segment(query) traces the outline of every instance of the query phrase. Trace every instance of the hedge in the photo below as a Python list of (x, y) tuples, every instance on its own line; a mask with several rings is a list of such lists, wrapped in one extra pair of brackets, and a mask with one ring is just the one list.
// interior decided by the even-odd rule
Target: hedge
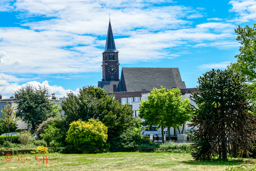
[[(20, 143), (18, 139), (19, 135), (12, 135), (12, 143)], [(6, 140), (6, 136), (0, 136), (0, 145), (4, 145), (3, 144)], [(10, 136), (7, 138), (9, 142), (10, 140), (11, 142), (11, 136)]]

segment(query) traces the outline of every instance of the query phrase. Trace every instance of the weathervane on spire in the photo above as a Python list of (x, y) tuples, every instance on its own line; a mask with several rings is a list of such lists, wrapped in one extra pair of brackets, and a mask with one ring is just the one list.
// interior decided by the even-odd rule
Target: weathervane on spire
[(110, 20), (110, 13), (109, 15), (109, 22)]

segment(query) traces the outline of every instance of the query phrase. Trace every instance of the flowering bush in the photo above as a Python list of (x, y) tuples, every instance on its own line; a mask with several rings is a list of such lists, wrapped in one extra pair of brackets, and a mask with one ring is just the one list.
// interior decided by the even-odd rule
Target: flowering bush
[(48, 148), (43, 146), (40, 146), (36, 148), (36, 152), (40, 154), (43, 154), (48, 153)]
[(72, 152), (85, 153), (92, 153), (103, 152), (108, 137), (107, 132), (108, 128), (100, 121), (98, 121), (94, 119), (89, 119), (88, 122), (84, 122), (79, 119), (78, 121), (75, 121), (70, 124), (70, 127), (67, 133), (67, 135), (66, 142), (72, 145), (66, 148), (67, 152), (68, 152), (72, 150)]

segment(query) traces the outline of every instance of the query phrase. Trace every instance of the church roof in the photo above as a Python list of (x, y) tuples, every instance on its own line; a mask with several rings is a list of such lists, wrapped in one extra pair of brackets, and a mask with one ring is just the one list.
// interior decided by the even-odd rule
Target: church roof
[(98, 83), (98, 87), (102, 88), (109, 93), (113, 93), (114, 92), (113, 90), (113, 86), (116, 85), (116, 91), (119, 92), (120, 92), (124, 91), (123, 87), (123, 83), (120, 81), (99, 81)]
[(103, 52), (119, 52), (116, 50), (115, 41), (114, 43), (114, 38), (111, 25), (111, 23), (109, 20), (109, 24), (107, 36), (105, 47), (105, 51)]
[(122, 74), (121, 78), (123, 83), (124, 83), (124, 87), (125, 91), (131, 92), (132, 91), (141, 91), (142, 89), (147, 90), (151, 90), (154, 88), (158, 88), (158, 90), (162, 86), (165, 88), (170, 89), (174, 87), (177, 88), (182, 89), (186, 88), (185, 83), (185, 82), (181, 80), (181, 78), (180, 73), (178, 68), (137, 68), (127, 67), (123, 68), (122, 69)]

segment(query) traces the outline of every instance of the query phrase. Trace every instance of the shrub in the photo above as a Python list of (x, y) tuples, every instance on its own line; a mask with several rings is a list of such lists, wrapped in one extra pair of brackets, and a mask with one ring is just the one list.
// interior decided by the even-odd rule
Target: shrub
[(61, 152), (66, 153), (71, 153), (69, 152), (76, 153), (92, 153), (103, 152), (104, 150), (108, 135), (107, 134), (107, 130), (108, 128), (100, 121), (98, 121), (94, 119), (89, 119), (87, 123), (80, 120), (76, 121), (75, 121), (70, 124), (70, 127), (67, 133), (67, 137), (66, 140), (70, 145)]
[(6, 143), (6, 140), (3, 144), (4, 147), (12, 148), (15, 147), (15, 144), (8, 141)]
[[(20, 141), (18, 139), (19, 135), (12, 135), (12, 143), (20, 143)], [(2, 144), (6, 141), (6, 136), (0, 136), (0, 144)], [(9, 136), (7, 139), (9, 141), (11, 141), (11, 137)]]
[(36, 148), (36, 152), (40, 154), (43, 154), (48, 153), (48, 148), (43, 146), (40, 146)]
[(64, 126), (63, 122), (65, 121), (64, 118), (58, 117), (51, 117), (41, 123), (36, 131), (36, 136), (37, 134), (39, 138), (43, 138), (40, 135), (46, 132), (45, 131), (44, 129), (48, 128), (48, 125), (51, 125), (57, 128), (61, 128), (62, 126), (63, 124)]
[(43, 140), (34, 140), (33, 143), (34, 145), (39, 146), (47, 146), (47, 143)]
[(54, 140), (56, 141), (61, 140), (63, 135), (60, 133), (60, 129), (55, 127), (56, 126), (48, 125), (48, 127), (44, 129), (44, 133), (40, 134), (40, 136), (47, 142), (48, 146), (50, 142)]
[(18, 140), (19, 140), (21, 144), (26, 145), (32, 143), (33, 139), (31, 134), (29, 130), (25, 130), (27, 131), (20, 132), (20, 134)]
[(125, 131), (125, 132), (120, 135), (120, 137), (116, 137), (115, 142), (117, 144), (111, 146), (111, 151), (121, 151), (126, 152), (135, 151), (141, 146), (139, 145), (146, 144), (151, 144), (150, 141), (151, 140), (144, 139), (141, 134), (141, 132), (143, 128), (132, 128), (134, 129), (129, 129)]
[(64, 145), (61, 143), (57, 142), (54, 140), (52, 140), (49, 144), (50, 147), (62, 147)]
[(158, 144), (153, 143), (150, 143), (146, 144), (142, 144), (138, 147), (143, 148), (158, 148), (161, 146)]

